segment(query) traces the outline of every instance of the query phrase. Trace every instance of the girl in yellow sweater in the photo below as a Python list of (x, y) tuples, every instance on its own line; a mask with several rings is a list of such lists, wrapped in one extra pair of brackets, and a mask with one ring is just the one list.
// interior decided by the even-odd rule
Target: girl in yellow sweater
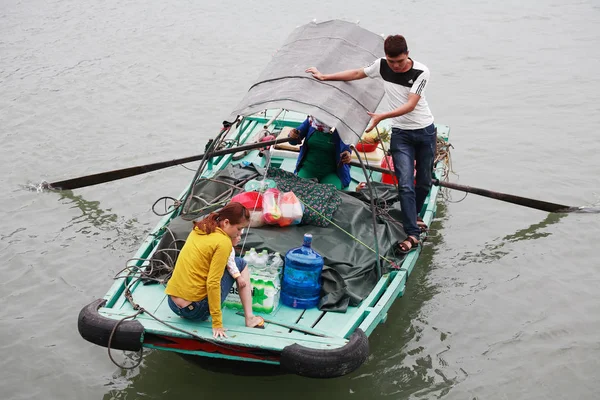
[(244, 309), (246, 326), (251, 327), (264, 328), (264, 319), (252, 314), (252, 298), (249, 272), (244, 259), (236, 257), (235, 262), (240, 274), (235, 278), (225, 269), (233, 247), (232, 240), (236, 239), (249, 223), (250, 213), (241, 203), (231, 202), (218, 212), (214, 212), (195, 224), (194, 228), (188, 237), (178, 257), (172, 276), (167, 284), (165, 292), (168, 296), (168, 304), (174, 313), (184, 318), (194, 320), (205, 320), (212, 316), (213, 337), (227, 337), (222, 322), (221, 306), (236, 279), (238, 283), (239, 295)]

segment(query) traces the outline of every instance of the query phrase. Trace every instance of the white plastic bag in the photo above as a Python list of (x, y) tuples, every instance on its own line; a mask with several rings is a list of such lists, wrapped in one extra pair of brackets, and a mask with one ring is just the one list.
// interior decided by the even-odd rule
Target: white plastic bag
[(297, 224), (301, 222), (303, 215), (303, 205), (294, 193), (290, 191), (291, 192), (285, 192), (280, 194), (278, 202), (281, 215), (277, 223), (281, 226), (287, 226)]
[(263, 195), (263, 219), (266, 224), (278, 224), (278, 222), (281, 217), (281, 212), (279, 204), (280, 191), (276, 189), (272, 188), (266, 190)]

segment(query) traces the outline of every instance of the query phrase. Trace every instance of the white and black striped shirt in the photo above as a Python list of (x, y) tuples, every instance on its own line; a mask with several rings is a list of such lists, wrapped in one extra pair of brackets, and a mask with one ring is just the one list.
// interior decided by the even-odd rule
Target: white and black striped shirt
[(433, 123), (434, 119), (425, 97), (425, 91), (430, 75), (429, 69), (423, 64), (416, 61), (412, 60), (413, 64), (410, 70), (402, 73), (394, 72), (388, 65), (384, 57), (377, 60), (363, 70), (369, 78), (378, 78), (383, 80), (389, 111), (397, 108), (406, 103), (410, 92), (420, 95), (420, 99), (412, 112), (391, 119), (391, 126), (403, 129), (419, 129), (427, 127)]

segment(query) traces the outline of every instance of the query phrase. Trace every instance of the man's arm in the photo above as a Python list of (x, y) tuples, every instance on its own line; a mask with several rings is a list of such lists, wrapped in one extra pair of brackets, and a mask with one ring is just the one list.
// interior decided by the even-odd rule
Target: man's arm
[(312, 74), (315, 79), (322, 81), (351, 81), (366, 78), (367, 76), (365, 73), (363, 68), (356, 69), (343, 71), (331, 74), (322, 74), (318, 69), (314, 67), (309, 67), (305, 72)]
[(371, 124), (367, 127), (366, 132), (369, 132), (383, 120), (390, 118), (398, 117), (413, 111), (421, 97), (420, 95), (413, 93), (409, 93), (407, 102), (395, 109), (387, 112), (377, 114), (375, 113), (367, 113), (372, 117)]

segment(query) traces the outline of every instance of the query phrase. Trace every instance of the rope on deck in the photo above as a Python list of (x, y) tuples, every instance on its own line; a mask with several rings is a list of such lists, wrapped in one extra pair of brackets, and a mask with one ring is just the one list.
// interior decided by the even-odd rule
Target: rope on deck
[[(458, 177), (459, 175), (455, 172), (453, 168), (450, 149), (455, 147), (450, 143), (438, 136), (436, 144), (436, 152), (434, 160), (434, 169), (440, 161), (444, 163), (444, 168), (441, 176), (438, 180), (448, 182), (450, 174), (452, 174)], [(451, 192), (450, 188), (440, 187), (440, 196), (446, 201), (453, 203), (458, 203), (463, 201), (468, 195), (467, 191), (460, 200), (456, 201), (451, 200)]]

